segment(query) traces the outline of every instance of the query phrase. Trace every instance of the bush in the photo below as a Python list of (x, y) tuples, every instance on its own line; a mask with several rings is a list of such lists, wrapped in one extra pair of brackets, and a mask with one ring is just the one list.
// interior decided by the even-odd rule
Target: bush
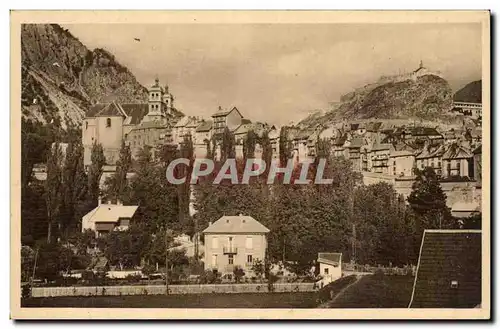
[(130, 274), (126, 276), (125, 279), (128, 283), (136, 283), (140, 282), (141, 278), (142, 278), (141, 275), (137, 274)]
[(32, 289), (31, 284), (26, 284), (22, 286), (21, 297), (21, 298), (25, 299), (26, 298), (30, 298), (32, 295)]

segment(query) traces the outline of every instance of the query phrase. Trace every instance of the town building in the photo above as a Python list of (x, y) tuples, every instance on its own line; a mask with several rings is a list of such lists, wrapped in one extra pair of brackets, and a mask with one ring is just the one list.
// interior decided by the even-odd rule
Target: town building
[(278, 130), (273, 126), (269, 132), (268, 136), (270, 141), (272, 152), (272, 158), (275, 159), (279, 159), (280, 155), (280, 131)]
[(139, 206), (124, 206), (119, 200), (116, 205), (110, 202), (103, 204), (99, 201), (98, 206), (82, 217), (82, 232), (89, 229), (95, 232), (95, 236), (98, 237), (109, 232), (117, 230), (121, 231), (129, 229), (130, 222), (137, 210)]
[(270, 230), (250, 216), (238, 215), (240, 216), (223, 216), (204, 230), (205, 253), (204, 258), (205, 270), (215, 270), (223, 274), (232, 273), (237, 266), (243, 268), (246, 274), (252, 273), (252, 266), (256, 260), (260, 260), (264, 261), (267, 249), (267, 234)]
[(344, 149), (345, 147), (348, 151), (347, 156), (348, 154), (348, 159), (351, 161), (353, 170), (356, 171), (361, 171), (361, 155), (360, 150), (363, 145), (365, 145), (364, 141), (362, 137), (354, 136), (349, 139), (348, 138), (344, 144)]
[(214, 128), (213, 135), (223, 134), (225, 128), (228, 128), (231, 132), (238, 128), (242, 123), (243, 117), (239, 110), (235, 107), (229, 110), (224, 109), (219, 107), (218, 111), (212, 115), (213, 121), (213, 130)]
[(401, 177), (405, 177), (414, 176), (415, 160), (415, 150), (407, 144), (403, 143), (392, 145), (389, 154), (389, 173), (395, 176)]
[(165, 139), (169, 140), (168, 133), (170, 125), (182, 115), (173, 107), (174, 98), (168, 91), (168, 87), (161, 87), (157, 78), (154, 83), (148, 90), (148, 103), (121, 103), (115, 102), (94, 104), (87, 112), (82, 124), (82, 142), (84, 149), (84, 166), (91, 165), (91, 150), (95, 143), (102, 145), (107, 164), (114, 165), (118, 159), (122, 142), (126, 141), (133, 149), (146, 145), (163, 144)]
[(319, 275), (322, 277), (321, 282), (322, 286), (326, 285), (342, 277), (342, 253), (333, 253), (319, 252), (317, 262), (319, 265)]
[(376, 173), (389, 174), (389, 161), (391, 144), (387, 143), (377, 143), (372, 146), (370, 153), (370, 160), (371, 166), (369, 166), (369, 170)]
[(468, 148), (464, 147), (461, 143), (451, 143), (443, 154), (442, 157), (443, 168), (442, 169), (442, 178), (451, 177), (467, 177), (474, 178), (474, 161), (472, 152)]
[(435, 145), (430, 144), (426, 144), (421, 151), (416, 157), (416, 168), (422, 170), (427, 167), (433, 168), (437, 175), (440, 176), (442, 175), (442, 156), (445, 151), (445, 147), (443, 144)]

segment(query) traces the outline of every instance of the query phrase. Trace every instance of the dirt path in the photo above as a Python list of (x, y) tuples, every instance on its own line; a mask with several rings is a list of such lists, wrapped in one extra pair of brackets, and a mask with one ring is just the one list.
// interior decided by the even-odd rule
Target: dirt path
[(330, 300), (318, 306), (318, 308), (330, 308), (330, 305), (334, 302), (341, 296), (352, 286), (358, 283), (358, 281), (364, 276), (360, 275), (356, 275), (356, 280), (351, 283), (343, 288)]

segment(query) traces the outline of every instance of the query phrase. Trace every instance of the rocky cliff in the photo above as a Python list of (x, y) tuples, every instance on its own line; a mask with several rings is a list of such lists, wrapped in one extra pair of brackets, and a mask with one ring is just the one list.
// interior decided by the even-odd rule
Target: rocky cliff
[(453, 98), (455, 102), (460, 102), (481, 103), (482, 101), (482, 80), (478, 80), (469, 83), (455, 93)]
[(141, 102), (147, 99), (147, 89), (139, 83), (131, 72), (117, 61), (112, 54), (102, 49), (90, 50), (69, 32), (56, 24), (24, 24), (21, 32), (22, 62), (22, 95), (21, 106), (23, 118), (42, 123), (51, 123), (64, 129), (79, 126), (86, 110), (94, 103), (115, 100), (122, 102)]
[(428, 74), (411, 79), (400, 81), (390, 81), (371, 84), (342, 96), (340, 103), (335, 104), (334, 108), (321, 117), (308, 118), (307, 126), (313, 126), (320, 123), (325, 124), (331, 123), (345, 119), (349, 120), (368, 119), (415, 119), (432, 120), (444, 115), (452, 108), (453, 94), (447, 80), (432, 74)]

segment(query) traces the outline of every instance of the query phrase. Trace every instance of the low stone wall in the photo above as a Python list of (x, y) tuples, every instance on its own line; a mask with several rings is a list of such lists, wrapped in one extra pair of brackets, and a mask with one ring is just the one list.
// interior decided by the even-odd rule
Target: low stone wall
[[(130, 295), (154, 295), (165, 294), (166, 286), (116, 286), (82, 287), (34, 287), (32, 290), (32, 297), (48, 297), (71, 296), (107, 296)], [(217, 293), (251, 293), (268, 292), (268, 287), (266, 282), (261, 284), (215, 284), (193, 285), (169, 285), (169, 294), (194, 294)], [(315, 292), (314, 283), (276, 283), (274, 286), (274, 292)]]

